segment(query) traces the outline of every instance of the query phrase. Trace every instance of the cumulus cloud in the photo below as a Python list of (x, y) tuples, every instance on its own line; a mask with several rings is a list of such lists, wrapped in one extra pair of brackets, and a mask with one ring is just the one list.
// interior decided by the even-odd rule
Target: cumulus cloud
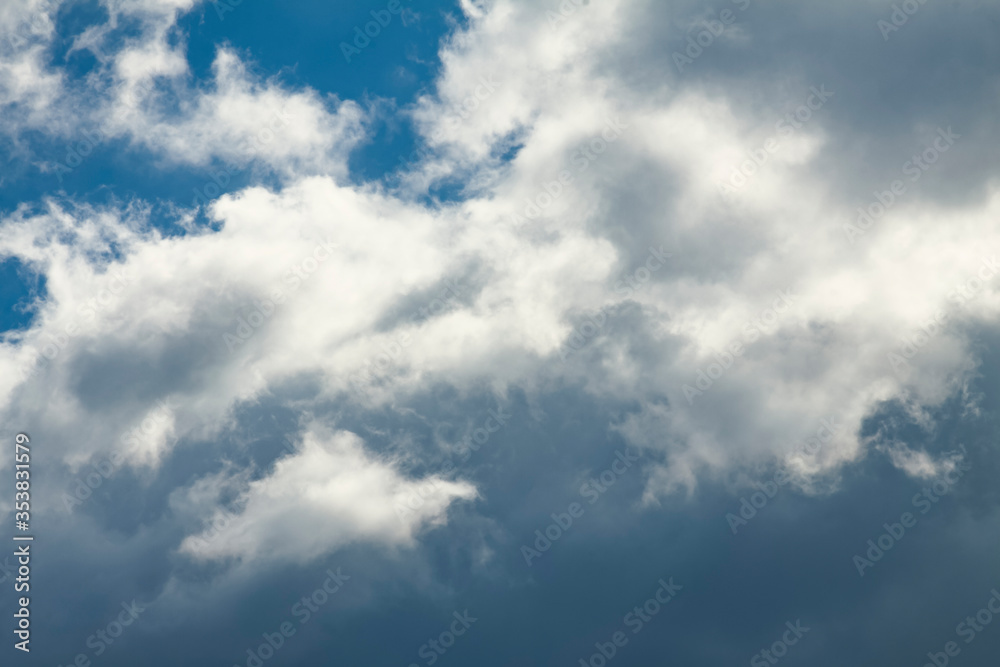
[[(314, 172), (345, 176), (347, 152), (363, 137), (364, 114), (356, 103), (322, 99), (313, 91), (288, 92), (275, 83), (255, 81), (234, 51), (221, 47), (214, 60), (211, 90), (193, 90), (185, 87), (186, 61), (180, 60), (178, 66), (157, 67), (154, 71), (135, 71), (124, 56), (116, 60), (116, 76), (109, 82), (116, 92), (104, 111), (103, 128), (111, 136), (121, 135), (162, 155), (166, 161), (202, 166), (217, 160), (241, 168), (255, 161), (286, 175)], [(177, 82), (169, 94), (161, 91), (156, 83), (157, 77), (166, 77)], [(134, 59), (146, 68), (157, 59), (139, 52)]]
[[(153, 402), (172, 397), (177, 406), (177, 436), (211, 433), (227, 424), (232, 408), (297, 375), (318, 373), (327, 394), (376, 405), (389, 401), (394, 391), (419, 392), (424, 383), (444, 380), (471, 387), (488, 375), (510, 383), (528, 374), (538, 358), (554, 354), (568, 326), (561, 320), (564, 309), (578, 307), (569, 287), (602, 277), (611, 259), (611, 246), (574, 232), (546, 243), (527, 243), (505, 227), (491, 230), (474, 225), (457, 212), (420, 209), (375, 192), (340, 186), (317, 176), (275, 193), (258, 187), (218, 201), (211, 210), (223, 226), (219, 231), (167, 238), (143, 226), (143, 211), (64, 210), (53, 203), (44, 215), (21, 214), (5, 226), (0, 245), (6, 255), (21, 257), (48, 278), (48, 295), (33, 326), (8, 349), (10, 366), (21, 370), (8, 376), (8, 408), (24, 416), (56, 411), (64, 416), (48, 423), (70, 425), (73, 419), (94, 420), (93, 436), (75, 437), (71, 455), (78, 457), (119, 440), (112, 432), (126, 430)], [(419, 314), (438, 300), (448, 279), (459, 281), (464, 302)], [(48, 403), (35, 401), (32, 387), (44, 387), (53, 397)], [(149, 307), (150, 294), (158, 294), (156, 309)], [(123, 422), (108, 418), (121, 412)]]
[[(921, 190), (938, 180), (933, 164), (968, 160), (970, 137), (950, 125), (915, 121), (892, 131), (912, 148), (887, 165), (876, 192), (856, 201), (838, 180), (827, 178), (831, 161), (850, 170), (851, 159), (829, 143), (831, 133), (850, 134), (835, 107), (850, 94), (821, 67), (765, 62), (759, 68), (780, 79), (772, 91), (777, 109), (746, 104), (745, 84), (732, 89), (705, 83), (729, 75), (705, 46), (699, 77), (685, 76), (685, 68), (638, 72), (621, 55), (664, 34), (664, 19), (701, 29), (701, 17), (692, 4), (604, 3), (598, 6), (564, 2), (559, 12), (521, 2), (498, 1), (448, 44), (436, 98), (422, 98), (414, 112), (432, 146), (443, 142), (460, 147), (426, 159), (429, 178), (447, 178), (435, 165), (457, 153), (486, 168), (505, 137), (516, 131), (521, 148), (509, 164), (490, 172), (489, 204), (498, 221), (532, 211), (529, 230), (581, 230), (614, 243), (623, 279), (647, 278), (641, 286), (589, 292), (591, 312), (626, 298), (641, 305), (643, 316), (632, 331), (614, 334), (635, 340), (596, 343), (583, 368), (589, 390), (614, 396), (623, 391), (645, 405), (623, 431), (648, 446), (668, 451), (669, 466), (652, 477), (662, 491), (695, 486), (700, 472), (723, 471), (750, 457), (784, 457), (826, 417), (842, 419), (846, 430), (819, 455), (817, 474), (855, 460), (866, 451), (857, 434), (863, 419), (886, 399), (932, 407), (961, 392), (977, 363), (966, 333), (971, 321), (996, 324), (995, 226), (989, 224), (1000, 204), (994, 184), (975, 204), (930, 203)], [(479, 77), (504, 61), (504, 85), (468, 115), (460, 133), (446, 132), (447, 112), (464, 96), (474, 96)], [(713, 42), (714, 52), (751, 49), (755, 38), (772, 30), (761, 9), (740, 2), (739, 39)], [(674, 251), (670, 263), (653, 274), (642, 268), (649, 247), (661, 244)], [(619, 142), (609, 147), (600, 140), (601, 121), (610, 116), (626, 128)], [(574, 180), (558, 198), (545, 189), (565, 169)], [(722, 186), (739, 170), (741, 187), (732, 197), (720, 197)], [(965, 286), (983, 269), (974, 298)], [(750, 161), (767, 146), (763, 165)], [(684, 50), (685, 36), (677, 34), (676, 49)], [(568, 34), (573, 43), (557, 48)], [(587, 166), (578, 174), (574, 159)]]
[[(747, 7), (733, 39), (720, 40), (695, 61), (703, 76), (635, 64), (665, 33), (682, 49), (686, 39), (663, 21), (698, 27), (703, 12), (690, 2), (562, 3), (556, 10), (527, 1), (464, 2), (470, 23), (445, 41), (437, 84), (408, 110), (428, 148), (394, 186), (348, 183), (346, 159), (367, 131), (360, 105), (254, 77), (234, 49), (219, 47), (208, 83), (193, 85), (175, 19), (194, 3), (110, 3), (108, 23), (80, 37), (77, 45), (100, 56), (90, 78), (111, 94), (85, 119), (169, 165), (262, 164), (283, 176), (275, 187), (253, 185), (215, 201), (206, 211), (217, 227), (169, 237), (152, 228), (142, 207), (99, 209), (52, 203), (41, 213), (21, 209), (0, 227), (0, 253), (24, 259), (47, 278), (48, 294), (31, 329), (3, 342), (1, 365), (40, 372), (5, 374), (0, 413), (67, 443), (63, 460), (73, 466), (108, 448), (123, 448), (133, 465), (155, 468), (183, 443), (217, 438), (239, 423), (238, 409), (268, 396), (302, 410), (302, 401), (282, 393), (297, 378), (316, 381), (308, 403), (341, 399), (362, 410), (383, 408), (401, 397), (426, 397), (443, 384), (464, 392), (522, 387), (538, 393), (576, 384), (594, 396), (633, 401), (636, 409), (614, 426), (632, 442), (664, 453), (664, 464), (650, 471), (648, 497), (655, 499), (746, 463), (786, 457), (826, 419), (836, 418), (844, 427), (801, 471), (821, 476), (863, 456), (869, 444), (857, 437), (863, 420), (885, 400), (900, 400), (918, 411), (961, 393), (978, 363), (966, 332), (973, 325), (995, 326), (999, 303), (993, 256), (1000, 199), (994, 180), (964, 199), (933, 164), (983, 162), (975, 147), (993, 136), (990, 122), (958, 124), (963, 115), (906, 116), (883, 140), (886, 157), (869, 196), (845, 176), (867, 160), (843, 147), (864, 144), (870, 128), (852, 123), (836, 105), (855, 94), (818, 62), (746, 59), (741, 85), (713, 54), (741, 52), (769, 33), (766, 7)], [(340, 514), (345, 499), (308, 474), (311, 466), (330, 471), (339, 461), (382, 480), (381, 506), (407, 483), (366, 461), (361, 444), (338, 434), (327, 448), (315, 441), (248, 492), (246, 513), (228, 542), (213, 543), (206, 555), (263, 554), (278, 548), (264, 537), (291, 505), (263, 508), (299, 478), (334, 508), (337, 540), (313, 542), (312, 556), (344, 539), (410, 540), (417, 524), (438, 518), (450, 499), (468, 497), (469, 488), (457, 485), (410, 528), (386, 527), (383, 509), (371, 517)], [(18, 98), (59, 109), (58, 75), (41, 89), (23, 52), (7, 62)], [(123, 437), (167, 398), (172, 408), (167, 425), (141, 443)], [(126, 13), (145, 26), (115, 49), (109, 36)], [(428, 192), (455, 179), (464, 185), (457, 201), (429, 203)], [(449, 285), (460, 286), (450, 306), (421, 314)], [(893, 456), (897, 466), (919, 477), (928, 467), (911, 456)], [(745, 184), (723, 198), (719, 188), (739, 170)], [(833, 10), (815, 8), (802, 19), (807, 30)], [(912, 155), (935, 154), (913, 173)], [(770, 157), (752, 169), (743, 166), (763, 150)], [(833, 93), (817, 108), (816, 90), (824, 85)], [(777, 102), (764, 106), (752, 85)]]
[(47, 67), (46, 48), (54, 34), (53, 16), (60, 3), (47, 0), (17, 0), (0, 7), (0, 106), (4, 116), (3, 133), (15, 139), (24, 128), (44, 128), (50, 132), (62, 130), (63, 123), (58, 111), (65, 78), (61, 72)]
[(964, 446), (962, 452), (953, 452), (941, 457), (937, 460), (926, 451), (916, 450), (898, 442), (885, 445), (884, 448), (888, 453), (894, 465), (903, 470), (908, 474), (919, 479), (936, 479), (955, 471), (965, 455)]
[(391, 462), (376, 460), (366, 453), (362, 441), (355, 434), (342, 431), (331, 433), (313, 425), (305, 434), (298, 452), (278, 461), (272, 474), (250, 483), (236, 503), (242, 507), (238, 514), (213, 517), (214, 525), (205, 533), (185, 539), (180, 550), (199, 559), (237, 558), (248, 562), (278, 560), (305, 562), (358, 540), (403, 546), (412, 544), (418, 530), (425, 526), (442, 523), (448, 506), (456, 499), (472, 500), (476, 495), (473, 485), (432, 477), (412, 481), (400, 475)]

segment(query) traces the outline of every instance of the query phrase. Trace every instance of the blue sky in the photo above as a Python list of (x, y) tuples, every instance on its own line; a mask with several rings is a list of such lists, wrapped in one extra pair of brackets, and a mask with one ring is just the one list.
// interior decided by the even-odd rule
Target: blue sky
[[(0, 12), (0, 438), (31, 437), (31, 651), (18, 650), (8, 619), (3, 665), (537, 665), (993, 665), (1000, 645), (997, 345), (1000, 321), (998, 104), (997, 3), (825, 3), (489, 0), (277, 3), (258, 0), (10, 0)], [(10, 620), (20, 604), (13, 546), (0, 554), (0, 613)], [(0, 516), (15, 532), (14, 459), (0, 458)]]

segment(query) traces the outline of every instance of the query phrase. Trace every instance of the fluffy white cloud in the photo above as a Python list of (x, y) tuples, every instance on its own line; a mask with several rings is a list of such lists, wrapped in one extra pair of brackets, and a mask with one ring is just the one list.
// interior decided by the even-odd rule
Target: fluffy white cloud
[(187, 538), (181, 545), (181, 551), (200, 559), (236, 558), (248, 563), (275, 560), (306, 562), (350, 543), (362, 540), (396, 546), (412, 545), (417, 532), (424, 526), (442, 523), (448, 506), (457, 499), (472, 500), (477, 494), (470, 484), (433, 477), (413, 481), (402, 477), (390, 461), (376, 460), (366, 453), (360, 438), (348, 432), (329, 433), (315, 426), (306, 432), (298, 452), (277, 461), (272, 475), (250, 483), (237, 502), (242, 510), (234, 515), (218, 511), (205, 533)]
[[(964, 330), (973, 321), (994, 325), (998, 316), (995, 218), (1000, 201), (995, 187), (974, 206), (928, 205), (902, 156), (898, 173), (907, 190), (868, 230), (854, 228), (857, 203), (847, 200), (812, 168), (829, 158), (829, 113), (822, 108), (844, 93), (780, 70), (781, 112), (743, 106), (740, 93), (667, 73), (661, 88), (637, 89), (636, 73), (620, 57), (636, 44), (649, 45), (664, 13), (696, 26), (695, 13), (682, 2), (664, 6), (640, 2), (562, 3), (559, 8), (500, 0), (484, 11), (470, 10), (472, 27), (449, 42), (436, 98), (422, 98), (414, 112), (431, 144), (443, 149), (424, 163), (423, 178), (445, 178), (450, 172), (439, 165), (492, 169), (504, 138), (514, 132), (522, 146), (512, 163), (487, 174), (488, 207), (496, 219), (543, 209), (523, 232), (579, 230), (615, 242), (621, 275), (642, 280), (648, 247), (664, 244), (674, 257), (644, 285), (588, 292), (584, 307), (595, 313), (626, 296), (642, 305), (642, 346), (633, 331), (602, 334), (580, 358), (578, 370), (591, 392), (639, 399), (647, 406), (621, 426), (636, 441), (668, 452), (669, 467), (654, 474), (651, 493), (695, 486), (699, 473), (723, 470), (758, 457), (785, 457), (826, 418), (837, 418), (845, 429), (802, 469), (820, 475), (865, 453), (856, 435), (862, 421), (882, 401), (896, 398), (917, 412), (960, 392), (977, 364)], [(915, 146), (937, 146), (935, 161), (962, 160), (962, 133), (924, 125), (909, 132)], [(767, 144), (766, 164), (747, 168), (746, 185), (726, 201), (719, 187)], [(592, 160), (585, 146), (603, 152), (599, 132), (606, 117), (627, 128), (619, 141)], [(553, 203), (542, 192), (563, 168), (575, 179)], [(474, 93), (501, 62), (498, 89), (477, 103)], [(982, 267), (984, 279), (974, 296), (955, 291)], [(452, 120), (456, 107), (466, 116), (457, 131)], [(735, 343), (741, 349), (729, 365), (726, 349)], [(754, 39), (747, 27), (739, 26), (742, 41)]]
[[(210, 87), (190, 87), (181, 49), (166, 38), (183, 3), (125, 3), (116, 10), (149, 14), (149, 28), (117, 53), (104, 53), (96, 78), (117, 91), (91, 118), (176, 165), (260, 161), (285, 177), (275, 191), (256, 186), (219, 199), (208, 211), (222, 228), (168, 239), (146, 228), (142, 212), (61, 208), (12, 216), (0, 228), (0, 255), (22, 257), (47, 276), (49, 296), (31, 330), (4, 342), (0, 415), (48, 434), (71, 466), (113, 446), (124, 450), (132, 463), (153, 468), (179, 443), (215, 438), (236, 424), (238, 408), (267, 396), (292, 403), (281, 389), (301, 376), (316, 380), (319, 400), (338, 399), (365, 410), (427, 393), (439, 385), (501, 393), (512, 384), (542, 392), (571, 380), (597, 396), (636, 401), (642, 409), (615, 426), (633, 442), (666, 452), (666, 466), (651, 472), (648, 499), (696, 485), (700, 476), (789, 455), (828, 418), (843, 426), (813, 458), (795, 458), (804, 485), (865, 454), (858, 427), (883, 400), (899, 399), (916, 414), (961, 391), (977, 363), (964, 332), (971, 323), (995, 326), (1000, 306), (993, 256), (1000, 195), (992, 185), (970, 203), (918, 197), (916, 183), (862, 234), (844, 232), (859, 205), (828, 172), (852, 169), (833, 137), (846, 131), (821, 110), (777, 140), (781, 146), (728, 202), (718, 186), (777, 133), (778, 123), (825, 83), (779, 67), (780, 108), (748, 104), (745, 91), (669, 74), (647, 82), (638, 66), (668, 11), (686, 26), (693, 15), (689, 5), (624, 1), (548, 6), (501, 0), (487, 5), (465, 2), (471, 24), (445, 44), (435, 95), (421, 98), (410, 111), (432, 150), (406, 173), (398, 190), (346, 184), (346, 156), (365, 131), (359, 106), (253, 79), (233, 51), (219, 50)], [(292, 510), (293, 500), (266, 507), (299, 480), (317, 496), (313, 516), (336, 515), (334, 538), (312, 542), (313, 555), (344, 540), (374, 538), (406, 543), (419, 523), (439, 517), (450, 500), (471, 493), (457, 485), (408, 529), (384, 524), (386, 502), (409, 483), (364, 458), (360, 443), (338, 434), (328, 447), (313, 439), (269, 479), (251, 485), (244, 519), (206, 555), (273, 552), (266, 530)], [(345, 511), (352, 483), (330, 490), (310, 469), (332, 470), (341, 462), (381, 481), (374, 515)], [(456, 178), (466, 183), (467, 200), (446, 204), (420, 204), (428, 186)], [(136, 442), (124, 437), (164, 398), (172, 405), (167, 424)], [(919, 125), (900, 131), (921, 149), (937, 140), (936, 126)], [(15, 372), (47, 349), (59, 349), (34, 378)], [(973, 138), (962, 136), (939, 157), (961, 162)], [(910, 456), (895, 456), (897, 466), (920, 476), (928, 466)], [(95, 31), (81, 48), (99, 49), (105, 38)], [(107, 299), (116, 271), (126, 276)], [(308, 531), (308, 522), (295, 522), (286, 531)], [(748, 25), (739, 43), (755, 39)]]
[[(110, 136), (123, 135), (163, 156), (166, 161), (203, 166), (216, 159), (242, 169), (254, 160), (286, 175), (300, 175), (310, 172), (345, 175), (347, 153), (363, 136), (363, 112), (354, 102), (324, 101), (314, 91), (286, 92), (278, 84), (255, 82), (233, 50), (219, 49), (213, 65), (213, 88), (206, 91), (187, 88), (182, 76), (186, 73), (186, 62), (182, 59), (172, 66), (163, 59), (142, 52), (118, 57), (115, 75), (110, 80), (115, 92), (103, 111), (103, 128)], [(161, 91), (157, 80), (164, 77), (174, 82), (167, 92)], [(129, 65), (133, 61), (147, 69), (161, 60), (165, 63), (148, 72)]]
[(60, 3), (47, 0), (15, 0), (0, 7), (0, 107), (4, 120), (2, 132), (15, 138), (25, 128), (41, 129), (56, 134), (65, 130), (64, 120), (58, 112), (60, 99), (63, 93), (64, 77), (61, 72), (51, 70), (47, 65), (46, 48), (54, 33), (53, 16)]
[[(74, 436), (67, 455), (78, 461), (115, 442), (159, 400), (170, 398), (176, 406), (176, 437), (206, 437), (229, 424), (231, 409), (298, 375), (318, 373), (327, 394), (364, 403), (384, 404), (396, 392), (420, 392), (427, 382), (444, 381), (472, 387), (489, 376), (504, 384), (530, 377), (540, 358), (554, 354), (568, 328), (561, 314), (583, 306), (574, 289), (603, 279), (613, 256), (610, 244), (570, 231), (544, 242), (522, 239), (509, 227), (488, 228), (456, 210), (435, 211), (416, 207), (372, 191), (338, 186), (330, 178), (306, 178), (276, 194), (258, 187), (222, 199), (211, 209), (222, 223), (221, 231), (166, 238), (152, 231), (140, 232), (142, 210), (130, 218), (111, 211), (64, 210), (52, 204), (47, 214), (17, 216), (0, 228), (0, 254), (21, 257), (46, 276), (48, 293), (33, 327), (7, 348), (7, 408), (23, 419), (71, 428), (76, 419), (93, 422), (95, 428)], [(448, 294), (447, 280), (457, 281), (461, 302)], [(34, 388), (50, 393), (49, 401), (38, 401)], [(113, 247), (123, 258), (110, 261)]]

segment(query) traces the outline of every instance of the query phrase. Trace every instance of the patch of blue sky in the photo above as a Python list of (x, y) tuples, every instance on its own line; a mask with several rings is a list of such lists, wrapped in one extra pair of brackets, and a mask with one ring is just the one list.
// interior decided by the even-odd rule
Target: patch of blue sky
[(46, 294), (45, 278), (36, 273), (19, 258), (5, 258), (0, 261), (0, 334), (29, 328), (35, 316), (35, 306)]

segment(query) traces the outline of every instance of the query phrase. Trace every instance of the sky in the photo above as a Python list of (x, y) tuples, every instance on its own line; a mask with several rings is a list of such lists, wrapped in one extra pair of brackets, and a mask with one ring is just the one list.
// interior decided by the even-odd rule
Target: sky
[(988, 667), (1000, 652), (1000, 447), (1000, 40), (1000, 2), (850, 0), (834, 3), (744, 0), (297, 0), (5, 0), (0, 6), (0, 359), (0, 473), (2, 665), (293, 667), (318, 664), (426, 666), (835, 665)]

